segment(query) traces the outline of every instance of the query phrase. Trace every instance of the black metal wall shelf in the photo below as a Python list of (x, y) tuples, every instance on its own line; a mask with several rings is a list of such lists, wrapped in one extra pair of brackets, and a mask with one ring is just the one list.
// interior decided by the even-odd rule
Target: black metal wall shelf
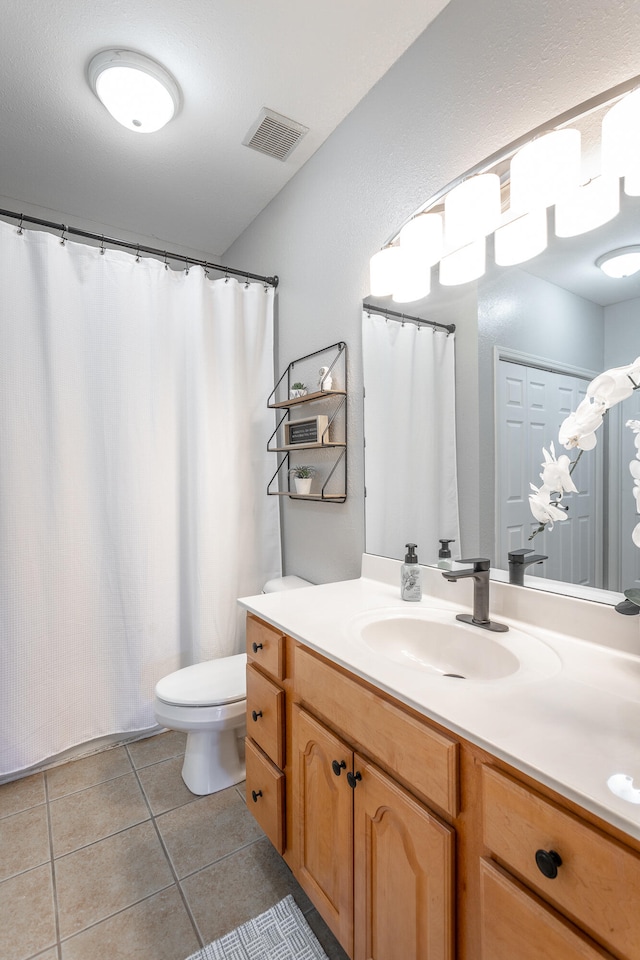
[[(347, 382), (347, 344), (341, 341), (292, 361), (277, 382), (267, 402), (269, 408), (284, 412), (267, 444), (267, 451), (284, 455), (267, 487), (267, 494), (271, 496), (284, 496), (295, 499), (337, 503), (345, 503), (347, 486), (347, 424), (346, 420)], [(291, 485), (290, 471), (296, 465), (290, 461), (291, 455), (303, 450), (318, 454), (327, 453), (332, 459), (324, 458), (325, 472), (320, 491), (299, 494)], [(302, 396), (291, 397), (294, 367), (302, 370), (307, 377), (312, 361), (326, 354), (326, 371), (319, 381), (319, 388)], [(308, 404), (314, 409), (318, 403), (325, 412), (316, 419), (316, 432), (312, 439), (299, 442), (287, 442), (287, 433), (298, 424), (302, 425), (305, 421), (292, 415), (292, 410)], [(345, 388), (325, 389), (323, 385), (337, 378)], [(309, 417), (310, 430), (313, 435), (313, 417)], [(318, 469), (323, 465), (320, 459)]]

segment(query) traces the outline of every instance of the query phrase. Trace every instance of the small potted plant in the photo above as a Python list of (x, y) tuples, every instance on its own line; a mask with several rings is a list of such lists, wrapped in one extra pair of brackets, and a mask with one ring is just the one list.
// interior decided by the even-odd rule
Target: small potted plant
[(305, 396), (307, 393), (307, 388), (305, 384), (301, 382), (297, 381), (291, 386), (289, 399), (296, 399)]
[(306, 495), (310, 493), (312, 478), (315, 472), (314, 468), (308, 465), (297, 465), (289, 470), (289, 474), (294, 477), (296, 493)]

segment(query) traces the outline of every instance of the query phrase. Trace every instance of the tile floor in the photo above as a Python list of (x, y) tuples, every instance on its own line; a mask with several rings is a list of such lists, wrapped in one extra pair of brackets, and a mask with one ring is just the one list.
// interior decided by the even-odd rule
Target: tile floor
[(331, 960), (346, 960), (346, 956), (245, 806), (242, 784), (207, 797), (195, 797), (185, 787), (180, 776), (185, 735), (169, 732), (85, 758), (0, 786), (0, 957), (4, 960), (126, 960), (143, 957), (147, 960), (181, 960), (292, 892)]

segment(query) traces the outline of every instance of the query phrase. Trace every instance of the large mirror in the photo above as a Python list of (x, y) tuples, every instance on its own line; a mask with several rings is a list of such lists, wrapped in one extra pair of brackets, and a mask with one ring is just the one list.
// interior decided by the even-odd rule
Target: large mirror
[[(430, 295), (419, 301), (400, 305), (389, 298), (367, 298), (367, 304), (443, 324), (455, 323), (455, 418), (459, 527), (442, 505), (449, 481), (422, 484), (422, 496), (431, 506), (429, 523), (414, 526), (410, 539), (420, 542), (420, 562), (437, 562), (438, 538), (455, 538), (452, 556), (490, 556), (493, 566), (506, 571), (508, 551), (526, 547), (548, 559), (527, 569), (527, 574), (567, 586), (565, 591), (594, 597), (593, 590), (620, 592), (640, 583), (640, 552), (630, 539), (638, 518), (629, 463), (636, 455), (633, 432), (624, 426), (628, 419), (640, 419), (640, 390), (608, 412), (595, 449), (584, 453), (573, 475), (579, 492), (568, 497), (569, 519), (529, 539), (537, 525), (528, 507), (529, 483), (540, 485), (542, 450), (554, 442), (557, 454), (566, 453), (558, 443), (558, 426), (584, 395), (588, 381), (605, 369), (630, 363), (640, 355), (640, 273), (619, 280), (606, 276), (595, 263), (605, 252), (640, 244), (640, 197), (626, 195), (621, 180), (621, 213), (604, 225), (572, 238), (554, 237), (554, 209), (548, 211), (549, 246), (542, 254), (515, 267), (497, 267), (493, 258), (493, 236), (487, 239), (487, 272), (479, 280), (457, 286), (441, 286), (434, 267)], [(406, 528), (399, 528), (395, 546), (393, 531), (381, 542), (371, 518), (397, 511), (397, 477), (410, 475), (423, 434), (428, 449), (422, 453), (430, 461), (444, 462), (418, 424), (412, 423), (412, 448), (403, 461), (391, 455), (374, 461), (365, 448), (367, 551), (402, 558)], [(584, 165), (599, 165), (599, 129), (605, 106), (572, 123), (582, 129)], [(364, 349), (365, 441), (374, 435), (394, 450), (393, 428), (380, 438), (380, 417), (373, 418), (365, 396), (374, 371)], [(364, 310), (363, 326), (375, 315)], [(379, 379), (385, 371), (378, 365), (374, 376)], [(389, 365), (395, 363), (393, 351), (388, 352)]]

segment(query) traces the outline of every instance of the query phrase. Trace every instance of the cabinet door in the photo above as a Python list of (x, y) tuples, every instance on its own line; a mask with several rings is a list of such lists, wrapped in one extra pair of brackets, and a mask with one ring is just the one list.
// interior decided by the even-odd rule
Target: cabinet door
[(573, 960), (613, 960), (612, 956), (604, 951), (493, 862), (481, 860), (481, 924), (482, 960)]
[(353, 849), (352, 810), (353, 794), (345, 776), (352, 771), (352, 752), (343, 742), (298, 706), (293, 712), (293, 766), (294, 830), (296, 877), (346, 951), (352, 956), (353, 932)]
[(354, 834), (355, 960), (389, 960), (396, 957), (405, 960), (452, 960), (454, 943), (454, 831), (382, 772), (355, 755), (354, 770), (363, 778), (356, 782), (354, 793)]

